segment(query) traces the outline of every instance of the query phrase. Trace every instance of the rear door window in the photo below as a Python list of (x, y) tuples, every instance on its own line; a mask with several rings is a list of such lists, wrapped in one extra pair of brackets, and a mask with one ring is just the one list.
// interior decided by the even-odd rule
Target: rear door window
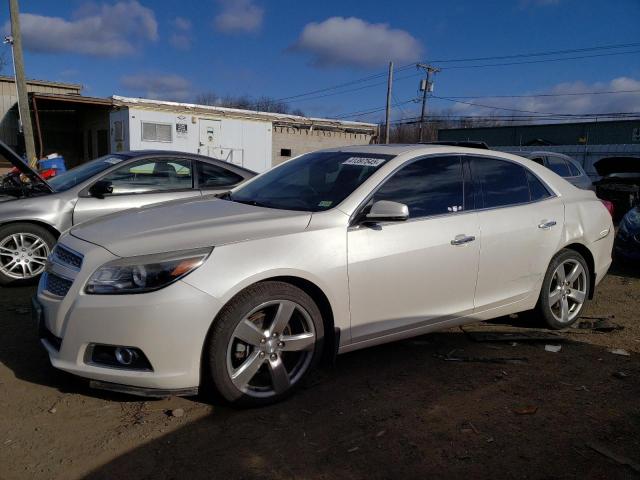
[(530, 197), (531, 201), (537, 201), (542, 200), (551, 196), (551, 194), (547, 188), (537, 177), (527, 170), (527, 178), (529, 186), (530, 193)]
[(527, 203), (531, 199), (526, 169), (521, 165), (507, 161), (484, 157), (471, 157), (472, 172), (475, 182), (479, 185), (482, 193), (482, 208), (492, 208)]

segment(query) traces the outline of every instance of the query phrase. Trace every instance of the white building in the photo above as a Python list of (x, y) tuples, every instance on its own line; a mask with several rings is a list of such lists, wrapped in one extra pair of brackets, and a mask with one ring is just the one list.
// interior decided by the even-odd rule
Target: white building
[(377, 124), (332, 120), (201, 105), (113, 96), (113, 109), (109, 114), (111, 151), (159, 149), (189, 152), (209, 156), (236, 164), (260, 172), (293, 156), (322, 148), (371, 143), (377, 135)]
[[(79, 86), (69, 85), (67, 90), (40, 91), (34, 90), (29, 96), (37, 154), (41, 157), (55, 152), (63, 156), (69, 168), (106, 154), (117, 151), (158, 149), (197, 153), (221, 159), (260, 172), (289, 158), (307, 152), (325, 148), (374, 143), (378, 137), (377, 124), (297, 116), (201, 105), (116, 96), (106, 98), (79, 96)], [(12, 131), (17, 130), (17, 116), (6, 114), (4, 127)], [(9, 113), (15, 110), (15, 106), (9, 102)]]

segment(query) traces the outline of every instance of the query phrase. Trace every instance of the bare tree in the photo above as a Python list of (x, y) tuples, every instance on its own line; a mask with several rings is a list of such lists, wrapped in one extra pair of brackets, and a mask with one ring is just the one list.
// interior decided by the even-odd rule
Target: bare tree
[(259, 111), (264, 112), (269, 112), (305, 116), (304, 112), (299, 109), (291, 110), (288, 104), (268, 96), (261, 96), (254, 100), (250, 96), (246, 95), (237, 96), (227, 95), (221, 97), (213, 92), (206, 92), (196, 95), (194, 100), (197, 104)]

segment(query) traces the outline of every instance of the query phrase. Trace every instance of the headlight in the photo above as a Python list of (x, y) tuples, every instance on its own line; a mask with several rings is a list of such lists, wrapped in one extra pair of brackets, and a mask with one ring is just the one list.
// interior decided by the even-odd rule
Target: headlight
[(89, 294), (131, 294), (149, 292), (163, 288), (185, 276), (200, 266), (206, 259), (211, 252), (212, 248), (182, 251), (154, 255), (149, 255), (126, 258), (113, 261), (104, 265), (93, 273), (85, 288), (85, 292)]

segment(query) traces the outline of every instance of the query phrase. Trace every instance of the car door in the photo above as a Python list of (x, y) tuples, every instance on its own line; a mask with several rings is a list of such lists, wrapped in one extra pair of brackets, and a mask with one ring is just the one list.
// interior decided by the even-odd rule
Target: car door
[(536, 288), (558, 246), (564, 222), (564, 206), (561, 200), (552, 194), (540, 179), (523, 165), (503, 159), (478, 156), (468, 157), (474, 181), (480, 194), (478, 215), (481, 233), (480, 256), (475, 302), (476, 311), (483, 311), (539, 295)]
[(406, 164), (383, 183), (372, 196), (365, 208), (380, 200), (389, 200), (406, 204), (409, 209), (409, 219), (405, 221), (355, 225), (348, 229), (348, 268), (352, 341), (356, 343), (385, 335), (419, 328), (447, 319), (472, 312), (479, 253), (479, 226), (476, 213), (472, 209), (472, 196), (465, 187), (461, 158), (457, 156), (430, 156)]
[(91, 195), (88, 187), (81, 191), (73, 213), (73, 223), (76, 224), (100, 216), (123, 210), (176, 199), (200, 196), (201, 192), (194, 188), (194, 173), (191, 159), (161, 157), (163, 158), (150, 158), (128, 162), (96, 180), (110, 183), (114, 191), (101, 197)]
[(198, 186), (203, 194), (209, 194), (223, 192), (228, 190), (234, 187), (243, 181), (244, 177), (222, 166), (212, 163), (204, 161), (195, 161), (196, 166)]

